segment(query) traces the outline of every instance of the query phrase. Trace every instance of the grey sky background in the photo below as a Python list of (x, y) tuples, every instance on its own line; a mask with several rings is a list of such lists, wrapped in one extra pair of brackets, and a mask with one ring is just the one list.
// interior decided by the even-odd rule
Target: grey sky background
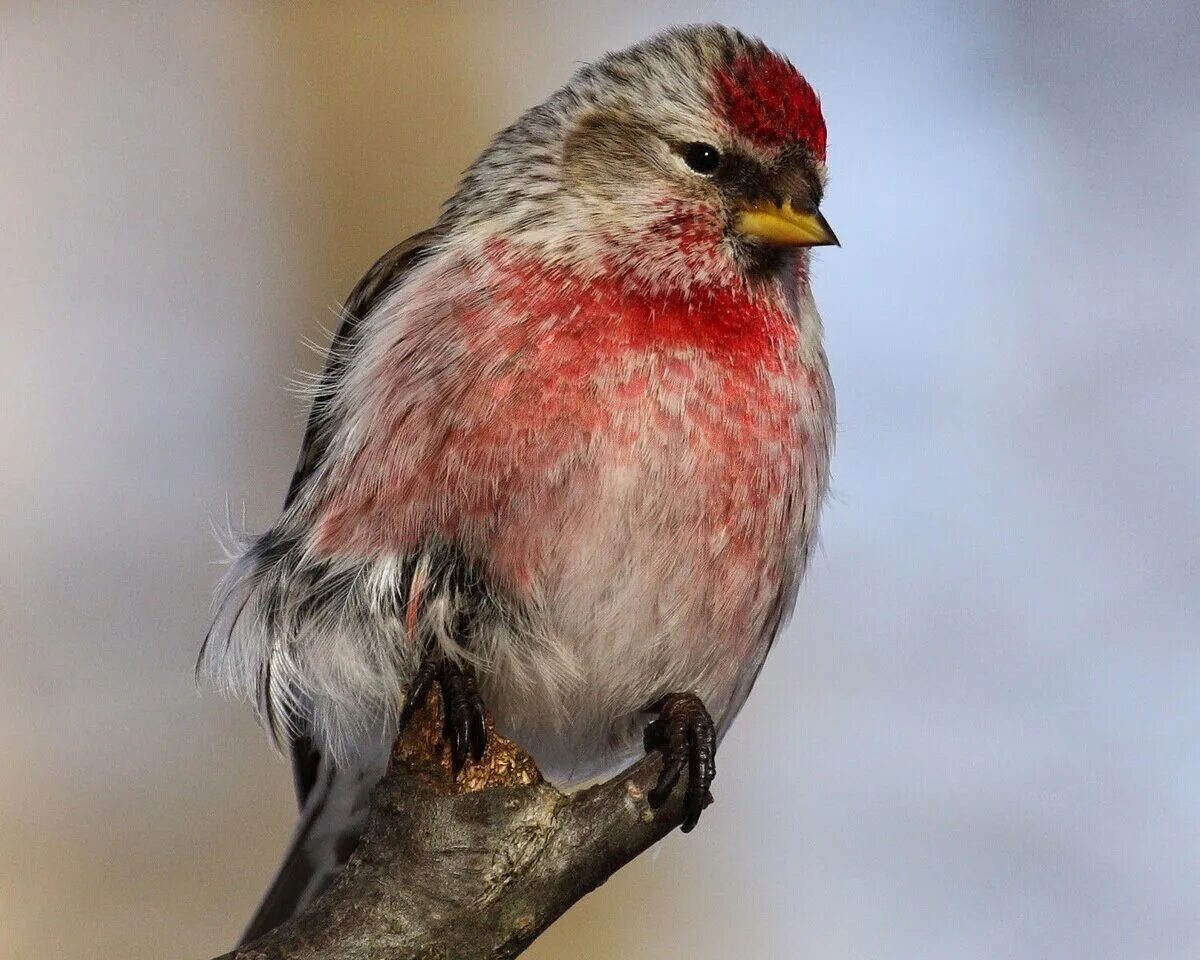
[(1191, 3), (996, 3), (786, 3), (71, 5), (6, 3), (0, 10), (0, 442), (0, 756), (0, 957), (211, 956), (231, 945), (274, 869), (294, 820), (289, 777), (243, 707), (194, 690), (191, 671), (220, 567), (211, 525), (230, 510), (260, 528), (278, 508), (302, 433), (303, 410), (286, 388), (292, 374), (321, 365), (301, 339), (323, 340), (337, 303), (379, 252), (425, 225), (488, 136), (566, 79), (574, 65), (673, 22), (717, 19), (758, 34), (789, 55), (821, 92), (830, 128), (829, 216), (845, 247), (820, 253), (814, 274), (838, 390), (841, 429), (823, 542), (791, 625), (722, 751), (716, 803), (694, 835), (672, 837), (576, 908), (529, 953), (533, 958), (720, 957), (1169, 960), (1200, 954), (1200, 705), (1197, 694), (1200, 549), (1200, 269), (1200, 8)]

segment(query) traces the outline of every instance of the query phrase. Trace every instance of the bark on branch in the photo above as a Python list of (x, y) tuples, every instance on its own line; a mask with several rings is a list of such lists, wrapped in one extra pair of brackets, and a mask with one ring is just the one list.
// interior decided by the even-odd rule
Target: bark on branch
[(362, 842), (336, 884), (298, 918), (218, 960), (486, 960), (515, 957), (577, 901), (680, 824), (681, 789), (661, 809), (651, 809), (646, 798), (661, 769), (660, 757), (651, 754), (607, 782), (568, 797), (543, 780), (530, 756), (489, 727), (489, 746), (480, 764), (471, 763), (455, 778), (441, 736), (441, 702), (435, 691), (394, 746), (391, 767), (373, 795), (371, 818)]

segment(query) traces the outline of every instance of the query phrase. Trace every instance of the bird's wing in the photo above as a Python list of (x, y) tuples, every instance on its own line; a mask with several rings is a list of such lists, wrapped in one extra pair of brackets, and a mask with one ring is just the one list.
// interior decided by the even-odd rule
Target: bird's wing
[(342, 313), (343, 318), (330, 346), (326, 366), (317, 387), (299, 457), (285, 501), (285, 509), (291, 504), (304, 484), (324, 457), (328, 444), (328, 431), (320, 410), (324, 401), (335, 393), (357, 342), (359, 327), (362, 321), (380, 301), (402, 281), (410, 270), (426, 256), (437, 237), (435, 230), (428, 230), (410, 237), (387, 252), (360, 279), (346, 301)]
[[(412, 268), (424, 259), (438, 238), (437, 230), (427, 230), (410, 237), (387, 252), (359, 280), (345, 303), (342, 313), (343, 318), (329, 349), (326, 365), (316, 390), (297, 464), (284, 503), (284, 509), (288, 508), (326, 455), (331, 434), (331, 425), (322, 412), (328, 401), (337, 391), (357, 342), (361, 322), (383, 298), (400, 284)], [(299, 717), (288, 717), (283, 728), (295, 731), (290, 742), (294, 781), (299, 805), (302, 810), (320, 775), (321, 754)]]

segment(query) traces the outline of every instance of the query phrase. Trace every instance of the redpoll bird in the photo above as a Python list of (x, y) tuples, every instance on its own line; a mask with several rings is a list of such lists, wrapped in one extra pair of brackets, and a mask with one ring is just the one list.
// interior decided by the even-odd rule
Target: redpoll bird
[(818, 209), (825, 179), (826, 128), (815, 92), (788, 61), (734, 30), (705, 26), (674, 29), (580, 69), (564, 87), (499, 134), (467, 172), (435, 226), (387, 252), (351, 293), (314, 401), (300, 459), (279, 520), (242, 551), (202, 657), (203, 671), (254, 702), (275, 737), (291, 749), (302, 814), (287, 860), (246, 935), (259, 934), (304, 908), (344, 864), (363, 829), (370, 790), (382, 775), (391, 740), (434, 682), (444, 692), (446, 734), (456, 767), (484, 750), (483, 703), (500, 729), (530, 751), (549, 778), (575, 783), (623, 764), (645, 748), (664, 752), (664, 771), (650, 801), (660, 805), (677, 786), (684, 791), (685, 831), (695, 825), (713, 780), (715, 744), (740, 709), (792, 604), (826, 493), (834, 399), (809, 279), (809, 247), (837, 242)]

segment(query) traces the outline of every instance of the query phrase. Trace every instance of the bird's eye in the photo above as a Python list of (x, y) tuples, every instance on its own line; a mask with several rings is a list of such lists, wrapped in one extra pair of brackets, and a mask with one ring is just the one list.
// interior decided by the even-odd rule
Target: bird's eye
[(689, 168), (701, 175), (710, 175), (717, 169), (721, 161), (721, 154), (714, 146), (701, 142), (694, 142), (683, 145), (679, 153)]

